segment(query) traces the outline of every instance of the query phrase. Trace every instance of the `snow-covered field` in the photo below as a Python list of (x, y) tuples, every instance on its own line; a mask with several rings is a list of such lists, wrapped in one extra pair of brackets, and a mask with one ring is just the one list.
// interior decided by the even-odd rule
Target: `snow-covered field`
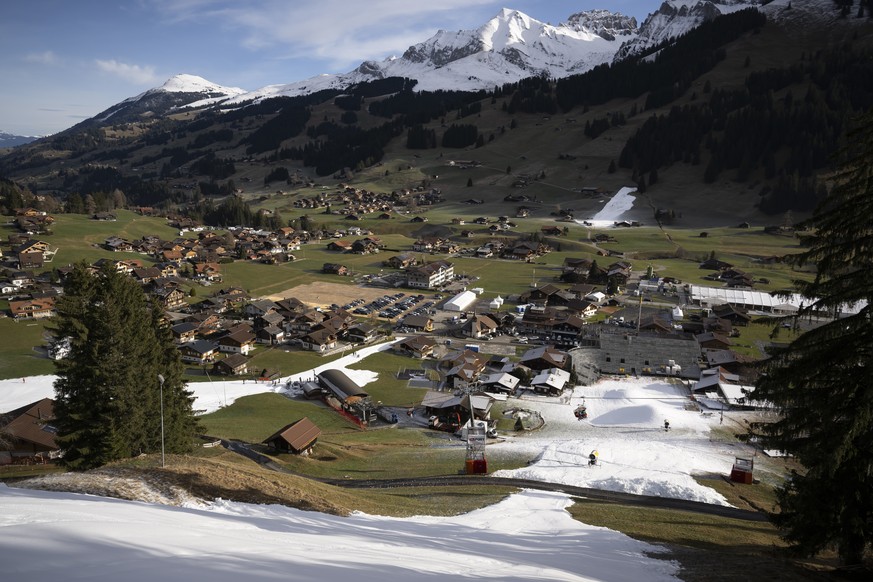
[[(507, 580), (675, 580), (676, 565), (643, 555), (656, 549), (617, 532), (577, 523), (564, 509), (570, 501), (565, 495), (523, 491), (497, 505), (454, 518), (423, 517), (399, 519), (359, 514), (345, 518), (274, 506), (256, 506), (222, 501), (174, 507), (80, 495), (0, 487), (0, 547), (7, 549), (4, 569), (14, 578), (32, 581), (66, 578), (73, 571), (82, 579), (170, 580), (208, 577), (213, 580), (291, 578), (297, 580), (385, 580), (419, 580), (453, 576)], [(539, 411), (547, 424), (536, 432), (507, 434), (486, 449), (487, 456), (521, 452), (535, 459), (524, 468), (494, 474), (724, 504), (724, 497), (694, 481), (695, 473), (727, 473), (742, 445), (710, 441), (709, 432), (720, 418), (686, 410), (687, 398), (679, 387), (657, 379), (606, 379), (592, 386), (578, 387), (560, 399), (532, 396), (509, 400), (506, 406)], [(195, 410), (214, 410), (244, 395), (284, 389), (282, 385), (230, 380), (189, 384), (196, 397)], [(0, 381), (0, 410), (9, 410), (53, 394), (52, 375)], [(346, 356), (325, 366), (343, 369), (362, 385), (377, 380), (376, 373), (350, 370), (344, 367), (388, 346), (382, 344)], [(578, 421), (573, 412), (583, 402), (590, 416)], [(308, 380), (324, 367), (283, 379)], [(598, 466), (588, 467), (589, 452), (598, 451)], [(664, 420), (670, 421), (671, 431), (664, 431)]]
[[(539, 431), (509, 436), (504, 444), (492, 446), (488, 450), (509, 447), (516, 451), (527, 449), (538, 460), (526, 467), (510, 471), (499, 471), (494, 475), (524, 478), (640, 494), (680, 498), (716, 504), (726, 504), (724, 498), (712, 489), (698, 484), (691, 475), (711, 473), (729, 474), (737, 450), (732, 444), (711, 442), (709, 436), (711, 425), (719, 423), (719, 416), (704, 417), (697, 411), (684, 410), (689, 401), (679, 386), (654, 379), (604, 379), (592, 386), (575, 388), (572, 397), (561, 401), (535, 398), (511, 405), (539, 411), (546, 421), (545, 427)], [(583, 402), (587, 407), (589, 418), (581, 421), (574, 416), (574, 409)], [(588, 467), (588, 455), (597, 450), (598, 465)], [(670, 421), (670, 432), (664, 430), (664, 420)]]

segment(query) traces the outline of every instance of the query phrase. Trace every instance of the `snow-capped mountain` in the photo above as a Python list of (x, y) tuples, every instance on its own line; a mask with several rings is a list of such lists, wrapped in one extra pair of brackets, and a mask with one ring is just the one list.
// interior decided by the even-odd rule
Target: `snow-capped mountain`
[(343, 90), (354, 84), (392, 77), (406, 77), (417, 81), (416, 90), (486, 90), (533, 76), (559, 78), (582, 73), (601, 64), (613, 62), (641, 53), (665, 40), (683, 35), (703, 23), (723, 14), (754, 7), (776, 22), (819, 23), (836, 22), (838, 17), (832, 5), (821, 0), (666, 0), (638, 27), (635, 18), (604, 10), (583, 11), (569, 16), (567, 21), (556, 26), (539, 21), (517, 10), (505, 9), (477, 29), (454, 31), (440, 30), (428, 40), (410, 47), (400, 56), (378, 61), (365, 61), (352, 71), (342, 74), (327, 74), (288, 83), (271, 85), (249, 92), (239, 88), (218, 85), (193, 75), (177, 75), (164, 84), (113, 106), (86, 123), (118, 123), (166, 114), (185, 107), (194, 108), (216, 103), (239, 104), (271, 97), (304, 95), (327, 89)]
[(245, 94), (246, 90), (235, 87), (227, 87), (213, 83), (201, 77), (188, 74), (179, 74), (166, 81), (162, 86), (148, 90), (134, 97), (125, 100), (96, 115), (94, 120), (101, 122), (121, 123), (143, 117), (158, 116), (183, 107), (199, 107), (223, 101), (229, 98)]
[(352, 84), (390, 77), (405, 77), (417, 80), (416, 90), (454, 89), (459, 90), (491, 89), (502, 84), (540, 75), (559, 78), (584, 72), (602, 63), (610, 62), (623, 40), (633, 39), (638, 26), (634, 18), (602, 10), (573, 14), (566, 23), (555, 26), (541, 22), (517, 10), (503, 9), (499, 14), (475, 30), (449, 31), (441, 30), (428, 40), (410, 47), (399, 57), (393, 57), (380, 61), (366, 61), (349, 73), (337, 75), (324, 75), (289, 84), (271, 85), (232, 100), (238, 101), (283, 95), (293, 96), (331, 88), (344, 88)]
[(0, 148), (13, 147), (29, 143), (39, 138), (37, 137), (16, 135), (0, 131)]
[(638, 34), (634, 38), (626, 40), (615, 54), (614, 61), (618, 61), (657, 45), (666, 40), (683, 35), (701, 24), (724, 14), (747, 8), (760, 6), (760, 0), (665, 0), (657, 10), (649, 15), (639, 28)]

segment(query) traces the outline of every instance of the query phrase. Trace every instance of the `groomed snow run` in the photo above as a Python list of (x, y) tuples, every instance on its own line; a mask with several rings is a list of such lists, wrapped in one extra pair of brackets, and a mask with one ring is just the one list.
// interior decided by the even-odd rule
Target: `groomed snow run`
[(256, 505), (219, 501), (207, 507), (173, 507), (74, 494), (9, 488), (0, 484), (0, 545), (4, 550), (4, 572), (7, 579), (34, 582), (72, 580), (142, 582), (207, 580), (211, 582), (236, 582), (240, 580), (403, 582), (455, 579), (476, 580), (573, 582), (644, 580), (652, 582), (676, 580), (677, 564), (644, 555), (659, 548), (607, 529), (586, 525), (573, 520), (564, 508), (573, 503), (564, 495), (529, 491), (516, 494), (495, 505), (456, 517), (417, 517), (401, 519), (360, 514), (341, 517), (271, 505)]

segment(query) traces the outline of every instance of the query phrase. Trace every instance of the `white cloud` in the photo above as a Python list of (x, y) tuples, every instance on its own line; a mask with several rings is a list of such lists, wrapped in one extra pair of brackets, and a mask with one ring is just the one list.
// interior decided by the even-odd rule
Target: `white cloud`
[(54, 65), (59, 63), (59, 59), (55, 53), (49, 50), (36, 53), (30, 53), (24, 56), (24, 60), (29, 63), (48, 65)]
[(97, 59), (95, 62), (100, 70), (123, 79), (134, 84), (149, 84), (157, 82), (160, 80), (152, 66), (147, 66), (133, 65), (119, 62), (115, 60), (103, 60)]
[(176, 22), (215, 20), (231, 34), (238, 34), (240, 45), (254, 51), (273, 53), (274, 58), (309, 58), (341, 67), (357, 64), (364, 59), (381, 59), (401, 53), (411, 45), (422, 41), (437, 31), (434, 22), (440, 22), (442, 28), (464, 28), (465, 17), (473, 8), (494, 6), (495, 15), (501, 6), (493, 0), (443, 0), (439, 2), (423, 3), (407, 0), (370, 0), (365, 3), (347, 0), (297, 0), (292, 3), (279, 0), (269, 0), (252, 5), (224, 0), (153, 0), (168, 20)]

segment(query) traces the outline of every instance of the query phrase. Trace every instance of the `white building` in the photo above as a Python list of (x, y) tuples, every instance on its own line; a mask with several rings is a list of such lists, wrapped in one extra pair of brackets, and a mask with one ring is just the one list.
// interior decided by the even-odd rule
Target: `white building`
[(450, 263), (446, 261), (437, 261), (426, 265), (407, 270), (407, 286), (414, 288), (433, 289), (438, 287), (453, 280), (454, 276), (454, 266)]
[(477, 300), (477, 295), (471, 291), (463, 291), (453, 297), (444, 304), (443, 309), (449, 311), (455, 311), (459, 312), (464, 311)]

